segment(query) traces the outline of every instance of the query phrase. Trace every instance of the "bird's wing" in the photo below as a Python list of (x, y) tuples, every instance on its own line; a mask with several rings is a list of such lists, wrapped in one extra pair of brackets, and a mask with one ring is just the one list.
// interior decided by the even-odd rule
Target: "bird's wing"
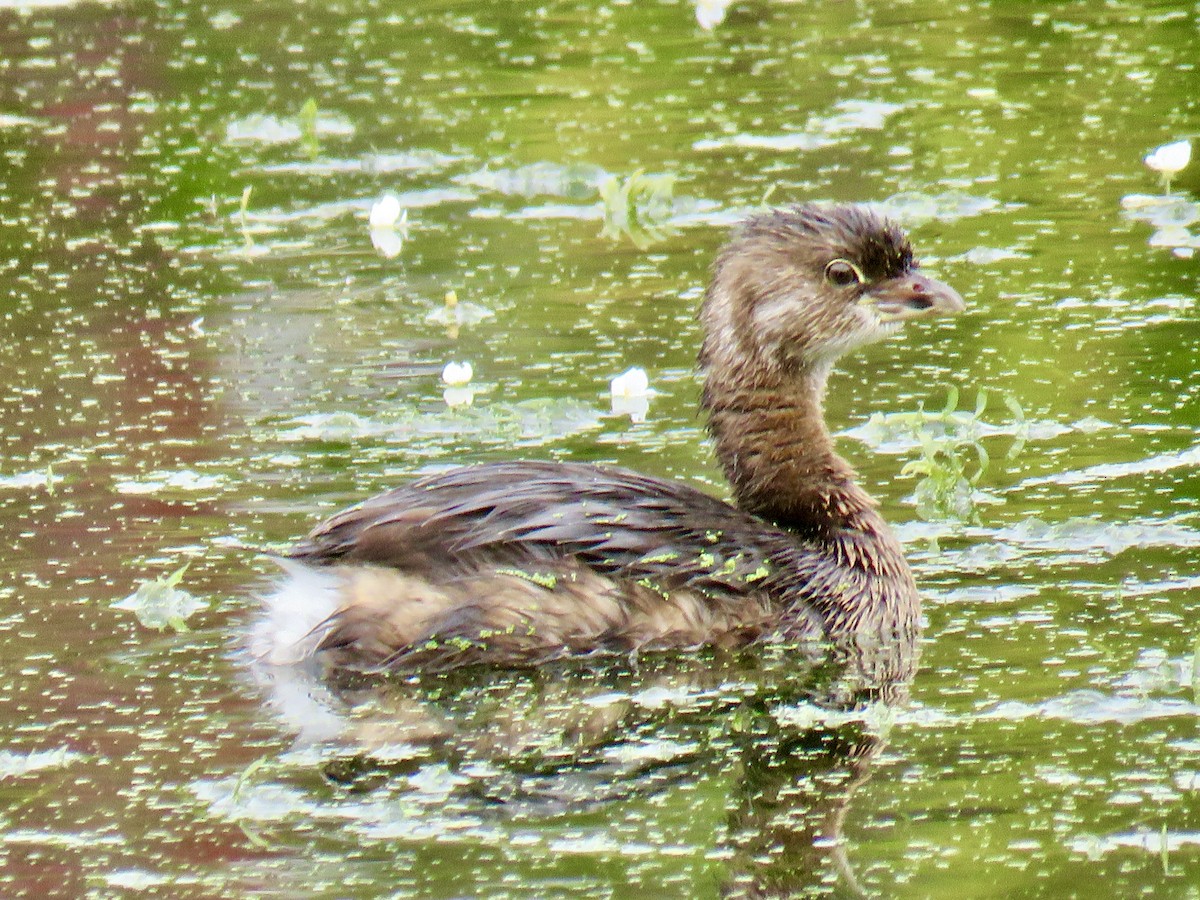
[(780, 559), (793, 567), (808, 553), (795, 537), (694, 488), (620, 469), (571, 463), (510, 462), (463, 467), (429, 477), (372, 498), (323, 522), (287, 556), (318, 565), (359, 562), (386, 566), (436, 579), (512, 566), (553, 569), (556, 563), (582, 564), (602, 575), (635, 581), (644, 580), (666, 590), (689, 588), (713, 595), (740, 595), (767, 583)]

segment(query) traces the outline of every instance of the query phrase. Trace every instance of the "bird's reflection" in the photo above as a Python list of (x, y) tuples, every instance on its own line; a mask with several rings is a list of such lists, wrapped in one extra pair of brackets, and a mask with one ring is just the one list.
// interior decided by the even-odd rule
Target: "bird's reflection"
[(434, 762), (454, 773), (455, 807), (475, 816), (531, 820), (660, 795), (683, 784), (716, 777), (729, 785), (724, 828), (709, 851), (726, 862), (720, 891), (726, 896), (789, 896), (836, 885), (842, 893), (862, 894), (843, 832), (852, 797), (884, 745), (889, 710), (904, 702), (916, 662), (915, 645), (900, 646), (776, 647), (754, 653), (654, 654), (637, 658), (599, 657), (525, 670), (469, 669), (448, 674), (332, 681), (298, 669), (255, 668), (269, 703), (303, 745), (320, 747), (322, 777), (347, 792), (368, 794), (390, 788)]

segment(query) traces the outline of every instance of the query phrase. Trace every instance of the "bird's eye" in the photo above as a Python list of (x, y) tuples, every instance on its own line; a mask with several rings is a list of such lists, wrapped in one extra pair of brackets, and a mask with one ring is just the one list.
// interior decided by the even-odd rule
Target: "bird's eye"
[(831, 283), (840, 287), (844, 287), (863, 283), (865, 280), (860, 269), (848, 260), (838, 258), (829, 262), (825, 268), (825, 278)]

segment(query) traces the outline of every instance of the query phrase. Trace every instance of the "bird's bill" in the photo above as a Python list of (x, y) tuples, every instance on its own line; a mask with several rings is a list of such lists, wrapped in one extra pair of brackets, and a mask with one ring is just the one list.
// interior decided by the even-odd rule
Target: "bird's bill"
[(955, 315), (967, 309), (965, 303), (957, 291), (941, 281), (914, 272), (887, 280), (870, 289), (859, 302), (872, 306), (883, 322), (899, 322), (915, 318), (943, 315)]

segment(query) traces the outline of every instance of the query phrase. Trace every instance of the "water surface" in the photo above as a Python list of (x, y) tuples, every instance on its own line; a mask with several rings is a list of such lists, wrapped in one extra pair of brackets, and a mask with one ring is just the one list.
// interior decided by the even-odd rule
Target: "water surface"
[[(0, 535), (0, 883), (5, 894), (92, 896), (718, 896), (721, 892), (898, 896), (1194, 896), (1200, 877), (1200, 740), (1196, 702), (1200, 535), (1196, 483), (1200, 164), (1163, 186), (1140, 160), (1158, 144), (1200, 134), (1199, 7), (1193, 2), (888, 3), (734, 2), (708, 31), (690, 3), (184, 3), (164, 1), (0, 6)], [(827, 410), (840, 444), (903, 537), (928, 601), (920, 670), (905, 694), (846, 713), (812, 701), (838, 694), (837, 673), (777, 652), (752, 661), (696, 656), (411, 680), (380, 691), (283, 679), (266, 684), (230, 650), (271, 567), (239, 547), (284, 542), (346, 502), (442, 466), (515, 456), (612, 462), (724, 492), (695, 411), (695, 311), (711, 257), (732, 221), (759, 205), (817, 199), (877, 203), (909, 225), (926, 267), (961, 290), (971, 310), (855, 356), (831, 382)], [(181, 630), (148, 628), (119, 601), (187, 564), (178, 586), (201, 605)], [(644, 423), (610, 413), (607, 380), (631, 366), (645, 367), (656, 392)], [(447, 409), (438, 373), (449, 360), (471, 361), (477, 393), (470, 409)], [(406, 231), (371, 238), (367, 212), (388, 191), (408, 210)], [(932, 480), (910, 468), (933, 453)]]

